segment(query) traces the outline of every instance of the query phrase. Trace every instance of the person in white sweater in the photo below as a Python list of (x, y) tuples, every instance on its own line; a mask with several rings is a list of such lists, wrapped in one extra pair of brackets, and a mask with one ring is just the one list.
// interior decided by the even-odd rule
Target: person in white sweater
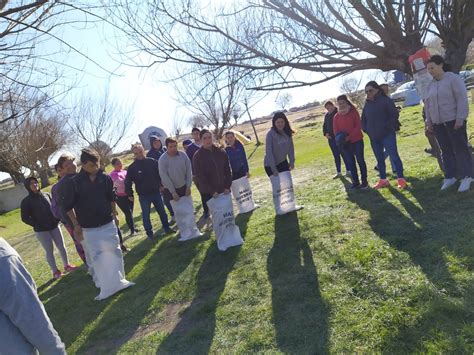
[(462, 180), (457, 191), (462, 192), (469, 190), (472, 179), (472, 159), (468, 144), (467, 131), (466, 123), (469, 111), (467, 92), (464, 82), (460, 76), (451, 72), (447, 71), (448, 67), (441, 56), (435, 55), (430, 58), (427, 67), (433, 78), (428, 87), (425, 102), (426, 124), (426, 130), (434, 133), (441, 149), (442, 158), (445, 171), (445, 178), (441, 190), (445, 190), (455, 184), (458, 178)]

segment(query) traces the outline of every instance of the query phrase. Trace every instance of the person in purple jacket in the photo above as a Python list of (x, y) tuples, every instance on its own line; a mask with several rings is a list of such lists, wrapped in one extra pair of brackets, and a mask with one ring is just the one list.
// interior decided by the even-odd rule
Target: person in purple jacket
[(232, 170), (232, 180), (236, 180), (245, 176), (250, 178), (248, 163), (244, 147), (241, 142), (236, 139), (235, 135), (232, 131), (228, 131), (225, 135), (225, 139), (228, 146), (224, 148), (229, 158), (230, 165)]

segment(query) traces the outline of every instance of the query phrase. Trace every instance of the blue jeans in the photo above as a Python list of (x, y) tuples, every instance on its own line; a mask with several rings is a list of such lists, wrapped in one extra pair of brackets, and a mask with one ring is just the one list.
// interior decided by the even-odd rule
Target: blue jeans
[(367, 183), (367, 168), (364, 157), (364, 143), (362, 138), (360, 141), (353, 143), (347, 143), (345, 147), (343, 152), (345, 155), (348, 166), (351, 173), (353, 184), (360, 184), (356, 163), (356, 159), (360, 169), (362, 183)]
[(335, 138), (330, 138), (329, 140), (328, 138), (328, 143), (334, 158), (337, 173), (341, 173), (341, 156), (343, 160), (345, 165), (346, 171), (350, 170), (347, 163), (345, 156), (339, 149), (337, 146)]
[(165, 211), (163, 202), (161, 194), (159, 192), (149, 195), (139, 195), (139, 200), (142, 211), (142, 216), (144, 228), (148, 236), (153, 235), (153, 230), (150, 219), (151, 204), (153, 204), (155, 208), (158, 213), (164, 230), (168, 230), (170, 227), (168, 221), (168, 217)]
[(390, 158), (394, 165), (395, 170), (398, 178), (404, 178), (403, 171), (403, 165), (397, 150), (396, 135), (395, 133), (391, 133), (386, 136), (381, 140), (377, 140), (371, 139), (371, 143), (372, 149), (376, 158), (380, 176), (380, 179), (386, 179), (386, 169), (384, 149), (386, 150)]
[[(392, 158), (390, 158), (391, 168), (392, 166), (392, 171), (395, 175), (396, 171), (395, 164)], [(387, 159), (385, 158), (389, 157), (389, 153), (385, 148), (384, 151), (384, 158)]]
[(445, 169), (445, 178), (463, 178), (472, 176), (472, 159), (470, 151), (469, 151), (466, 127), (466, 122), (464, 122), (463, 126), (455, 131), (454, 127), (455, 121), (450, 121), (443, 124), (437, 124), (433, 125), (434, 132), (440, 146), (443, 164)]

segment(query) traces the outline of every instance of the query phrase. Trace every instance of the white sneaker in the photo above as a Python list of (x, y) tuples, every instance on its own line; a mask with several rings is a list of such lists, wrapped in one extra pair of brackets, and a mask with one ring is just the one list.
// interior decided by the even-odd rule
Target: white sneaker
[(470, 177), (466, 177), (462, 179), (459, 187), (458, 192), (464, 192), (469, 190), (470, 189), (470, 185), (472, 181), (472, 178)]
[(447, 189), (456, 183), (457, 179), (455, 178), (451, 178), (449, 179), (444, 179), (443, 186), (442, 184), (441, 191), (443, 191)]

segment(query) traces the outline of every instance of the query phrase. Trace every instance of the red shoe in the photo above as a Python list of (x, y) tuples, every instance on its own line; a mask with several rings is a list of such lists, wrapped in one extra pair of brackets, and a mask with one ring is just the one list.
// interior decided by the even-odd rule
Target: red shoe
[(78, 267), (74, 265), (68, 264), (64, 266), (65, 272), (70, 272), (76, 270)]
[(390, 184), (388, 180), (386, 179), (381, 179), (372, 187), (375, 189), (379, 189), (390, 186)]
[(400, 189), (404, 189), (408, 187), (406, 180), (403, 178), (399, 178), (398, 180), (397, 178), (398, 188)]
[(59, 270), (55, 271), (53, 274), (53, 278), (56, 279), (60, 279), (63, 275), (63, 273)]

